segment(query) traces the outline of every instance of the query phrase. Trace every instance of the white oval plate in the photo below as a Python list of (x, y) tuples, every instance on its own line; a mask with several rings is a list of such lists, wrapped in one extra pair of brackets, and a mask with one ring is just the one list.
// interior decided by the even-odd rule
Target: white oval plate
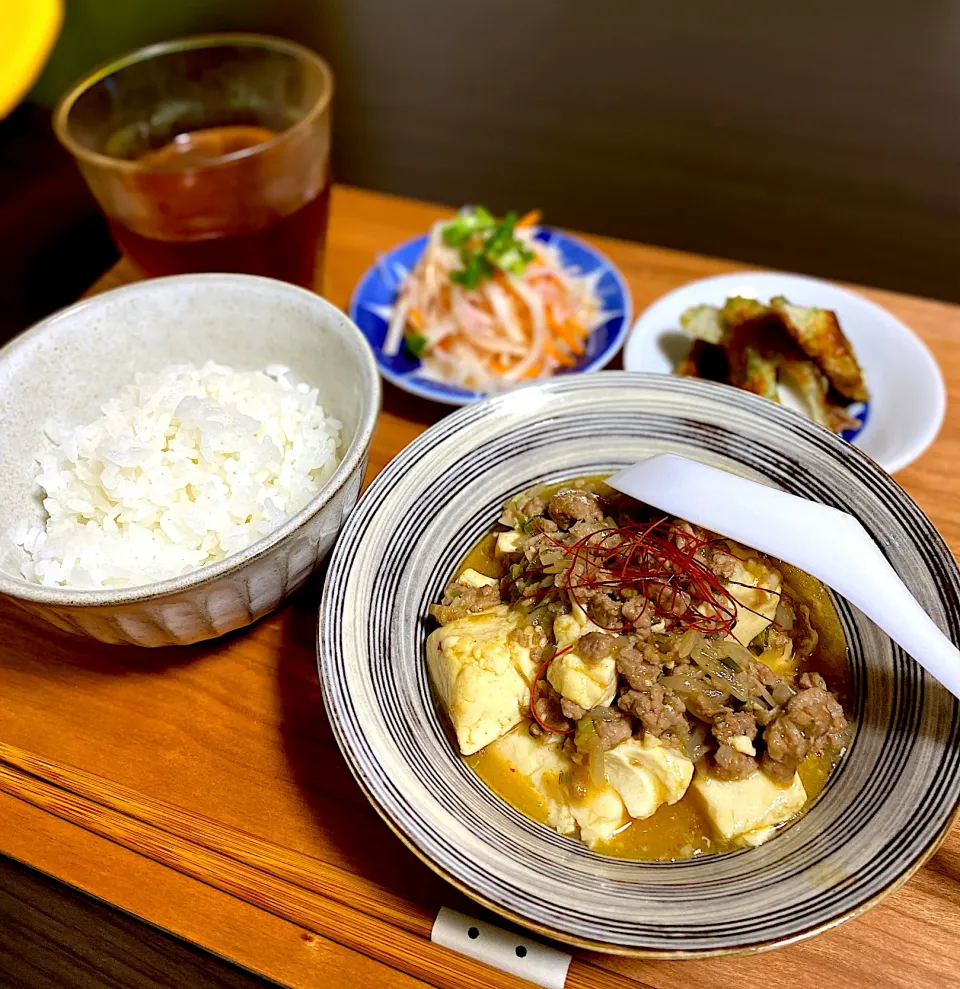
[[(880, 306), (852, 292), (822, 280), (777, 272), (745, 272), (712, 277), (689, 283), (660, 298), (638, 316), (624, 349), (625, 370), (670, 373), (690, 347), (691, 339), (680, 330), (679, 316), (687, 307), (698, 304), (722, 305), (727, 297), (739, 295), (765, 301), (776, 295), (786, 296), (791, 302), (833, 310), (851, 343), (865, 375), (871, 398), (863, 429), (845, 437), (890, 473), (902, 469), (922, 454), (934, 440), (944, 419), (946, 402), (944, 382), (937, 363), (925, 345), (904, 323)], [(783, 404), (793, 404), (786, 395)]]

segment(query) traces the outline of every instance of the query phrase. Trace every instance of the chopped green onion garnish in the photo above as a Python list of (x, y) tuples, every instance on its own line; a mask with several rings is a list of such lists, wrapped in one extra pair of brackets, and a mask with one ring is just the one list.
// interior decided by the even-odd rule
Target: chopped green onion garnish
[(464, 248), (461, 253), (461, 258), (464, 266), (462, 270), (452, 272), (450, 277), (453, 282), (461, 285), (468, 289), (475, 289), (482, 279), (491, 277), (493, 273), (493, 268), (483, 255), (477, 253), (471, 254)]
[(475, 232), (492, 228), (496, 225), (494, 218), (486, 208), (479, 206), (471, 209), (462, 211), (448, 224), (444, 227), (442, 233), (444, 241), (451, 246), (461, 246)]
[(515, 211), (509, 212), (499, 224), (485, 207), (475, 207), (462, 211), (442, 229), (442, 237), (448, 245), (460, 248), (462, 268), (451, 273), (451, 281), (472, 291), (484, 279), (492, 277), (497, 269), (509, 274), (520, 275), (535, 256), (513, 233), (519, 216)]
[(422, 334), (414, 332), (407, 332), (404, 337), (405, 347), (412, 356), (419, 359), (425, 352), (429, 342), (426, 336)]

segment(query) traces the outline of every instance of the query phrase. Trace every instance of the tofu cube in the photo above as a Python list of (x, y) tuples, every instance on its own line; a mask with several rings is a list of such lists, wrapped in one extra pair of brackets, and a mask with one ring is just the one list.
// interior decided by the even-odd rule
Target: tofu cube
[(613, 655), (595, 663), (587, 663), (577, 654), (575, 645), (581, 637), (592, 631), (603, 631), (591, 621), (579, 607), (572, 614), (559, 616), (555, 619), (553, 628), (558, 650), (574, 645), (574, 649), (555, 659), (548, 668), (547, 679), (560, 694), (585, 710), (609, 704), (616, 694), (617, 680), (616, 662)]
[(487, 576), (469, 567), (461, 573), (455, 582), (463, 586), (477, 588), (485, 586), (493, 586), (499, 583), (497, 579), (492, 577)]
[(517, 627), (517, 618), (509, 613), (507, 606), (502, 605), (474, 615), (469, 615), (435, 630), (427, 639), (428, 669), (436, 692), (453, 725), (462, 755), (472, 754), (503, 735), (520, 722), (529, 708), (530, 690), (537, 668), (529, 647), (510, 635)]
[(665, 746), (648, 733), (642, 740), (628, 738), (604, 754), (605, 770), (610, 786), (618, 792), (631, 818), (644, 819), (653, 815), (662, 804), (675, 804), (685, 795), (693, 776), (694, 765), (683, 753), (673, 747)]
[(499, 760), (508, 771), (512, 770), (527, 781), (536, 793), (545, 811), (548, 825), (561, 834), (570, 834), (576, 831), (576, 824), (568, 805), (566, 794), (560, 783), (561, 774), (572, 770), (572, 762), (561, 746), (551, 739), (532, 737), (524, 728), (518, 728), (491, 743), (483, 758), (493, 757)]
[(737, 619), (732, 631), (732, 638), (746, 647), (774, 620), (780, 599), (781, 577), (777, 570), (760, 566), (759, 561), (752, 561), (753, 571), (738, 561), (732, 578), (724, 586), (737, 603)]
[(626, 809), (620, 796), (612, 787), (608, 786), (600, 790), (591, 790), (586, 797), (570, 804), (570, 810), (579, 828), (581, 840), (591, 847), (609, 838), (629, 821)]
[(521, 541), (523, 537), (521, 533), (515, 530), (503, 532), (498, 535), (496, 542), (496, 553), (499, 555), (506, 555), (519, 552)]
[(594, 707), (609, 705), (616, 695), (617, 679), (616, 661), (611, 657), (592, 664), (584, 662), (574, 650), (556, 659), (548, 667), (547, 678), (552, 686), (564, 697), (585, 710), (589, 710)]
[(794, 817), (805, 806), (807, 795), (799, 776), (795, 774), (790, 786), (779, 786), (760, 770), (743, 780), (729, 781), (718, 780), (698, 770), (692, 785), (701, 798), (715, 830), (720, 837), (746, 845), (760, 844), (772, 835), (776, 826)]

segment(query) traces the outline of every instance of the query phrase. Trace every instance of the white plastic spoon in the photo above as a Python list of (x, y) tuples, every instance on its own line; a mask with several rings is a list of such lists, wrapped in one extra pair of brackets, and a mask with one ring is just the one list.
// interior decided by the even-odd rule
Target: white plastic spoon
[(871, 537), (854, 517), (838, 510), (672, 454), (660, 454), (633, 465), (606, 479), (610, 486), (645, 503), (778, 558), (813, 575), (854, 604), (954, 695), (960, 698), (960, 652), (941, 631), (908, 590)]

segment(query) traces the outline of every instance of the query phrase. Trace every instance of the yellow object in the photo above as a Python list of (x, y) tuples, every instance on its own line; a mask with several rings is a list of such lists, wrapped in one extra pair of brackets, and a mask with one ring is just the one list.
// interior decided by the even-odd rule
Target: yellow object
[[(551, 685), (565, 698), (587, 710), (597, 706), (608, 706), (615, 696), (618, 678), (615, 659), (611, 655), (595, 663), (586, 663), (574, 649), (553, 660), (548, 669), (547, 678)], [(554, 621), (554, 633), (558, 650), (575, 644), (590, 631), (603, 631), (588, 618), (578, 606), (571, 615), (559, 615)], [(611, 646), (615, 640), (611, 637)]]
[(631, 818), (645, 819), (653, 815), (663, 803), (674, 804), (684, 796), (693, 776), (694, 766), (691, 760), (675, 748), (665, 746), (648, 733), (640, 740), (629, 738), (605, 753), (605, 768), (608, 781), (621, 797)]
[(583, 841), (591, 847), (610, 838), (632, 818), (643, 819), (651, 816), (664, 804), (674, 804), (684, 796), (694, 772), (694, 764), (679, 751), (663, 745), (649, 734), (642, 740), (628, 739), (605, 753), (606, 782), (600, 789), (591, 785), (578, 787), (565, 785), (560, 781), (578, 768), (558, 736), (531, 737), (525, 729), (517, 728), (491, 743), (482, 754), (487, 770), (495, 769), (495, 775), (486, 778), (502, 795), (513, 794), (513, 802), (527, 813), (563, 834), (575, 834), (578, 830)]
[(60, 30), (63, 18), (63, 0), (0, 0), (0, 118), (5, 117), (20, 101), (36, 80), (45, 64)]
[(756, 757), (756, 749), (751, 739), (746, 735), (737, 735), (728, 739), (728, 742), (734, 750), (748, 756)]
[(522, 536), (520, 532), (513, 530), (498, 534), (496, 546), (496, 553), (503, 555), (519, 552)]
[(494, 586), (498, 584), (497, 579), (483, 574), (473, 569), (466, 569), (461, 573), (456, 582), (464, 587), (478, 588), (486, 586)]
[(732, 638), (747, 647), (774, 619), (780, 600), (781, 576), (776, 570), (764, 566), (755, 559), (750, 570), (737, 560), (732, 578), (724, 586), (737, 603), (737, 620), (732, 631)]
[(622, 827), (629, 822), (627, 811), (619, 794), (610, 785), (600, 790), (590, 788), (584, 798), (570, 802), (570, 810), (580, 830), (581, 839), (590, 847), (609, 839)]
[(519, 723), (529, 710), (530, 692), (536, 668), (530, 648), (510, 639), (510, 633), (517, 629), (518, 615), (510, 613), (507, 605), (500, 605), (442, 626), (430, 634), (427, 641), (427, 663), (434, 687), (455, 729), (461, 753), (466, 756), (474, 753), (503, 735)]
[(704, 774), (698, 770), (693, 785), (703, 800), (706, 810), (718, 834), (725, 839), (752, 846), (760, 844), (774, 834), (776, 826), (799, 814), (806, 802), (807, 796), (799, 775), (795, 775), (790, 786), (780, 787), (759, 770), (743, 780), (721, 781)]
[(616, 661), (611, 657), (592, 663), (586, 663), (574, 650), (554, 660), (548, 668), (547, 679), (560, 695), (586, 711), (596, 707), (608, 706), (616, 696), (617, 678)]

